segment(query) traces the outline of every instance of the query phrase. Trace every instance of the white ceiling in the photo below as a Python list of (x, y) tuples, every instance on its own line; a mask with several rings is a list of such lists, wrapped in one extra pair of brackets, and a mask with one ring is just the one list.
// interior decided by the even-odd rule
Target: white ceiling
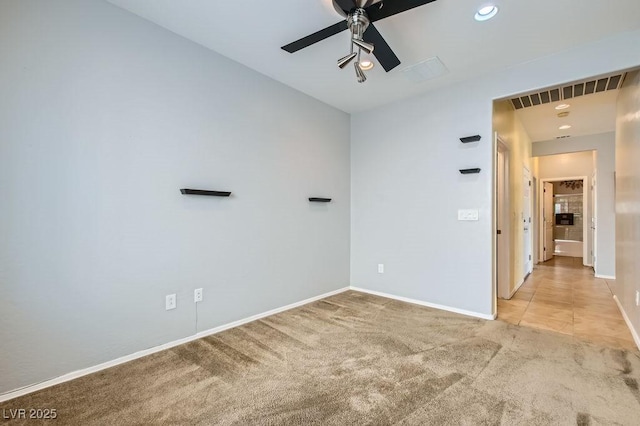
[[(298, 90), (347, 112), (357, 112), (422, 93), (435, 88), (554, 53), (616, 33), (640, 28), (640, 0), (495, 0), (501, 11), (493, 20), (478, 23), (472, 18), (478, 7), (488, 2), (481, 0), (440, 0), (374, 23), (403, 63), (388, 74), (379, 66), (368, 72), (368, 81), (362, 85), (356, 82), (352, 66), (341, 70), (336, 65), (336, 60), (349, 52), (349, 35), (346, 31), (293, 54), (286, 53), (279, 47), (342, 20), (328, 0), (107, 0), (136, 14)], [(404, 68), (435, 56), (439, 57), (449, 71), (443, 76), (420, 83), (409, 81), (401, 74)]]
[[(527, 133), (533, 142), (552, 140), (560, 136), (567, 136), (576, 137), (615, 131), (616, 123), (616, 102), (619, 90), (612, 90), (599, 93), (573, 98), (566, 101), (555, 102), (516, 110), (516, 113), (520, 119)], [(556, 106), (564, 103), (571, 105), (571, 107), (561, 111), (555, 110)], [(556, 115), (561, 112), (570, 112), (568, 117), (560, 118)], [(571, 125), (571, 129), (559, 131), (559, 127), (566, 124)]]

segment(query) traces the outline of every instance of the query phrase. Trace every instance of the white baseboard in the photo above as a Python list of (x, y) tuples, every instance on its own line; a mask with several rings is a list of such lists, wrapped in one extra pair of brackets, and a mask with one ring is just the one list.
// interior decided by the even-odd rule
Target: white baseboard
[(622, 305), (616, 295), (613, 296), (613, 297), (631, 333), (635, 343), (639, 350), (640, 348), (640, 337), (638, 333), (635, 329), (629, 318), (626, 313)]
[(348, 291), (351, 287), (345, 287), (340, 289), (316, 296), (262, 313), (200, 332), (190, 336), (147, 349), (90, 367), (68, 373), (58, 377), (12, 391), (6, 393), (0, 394), (0, 403), (12, 399), (46, 388), (78, 378), (158, 352), (233, 328), (269, 316), (279, 313), (337, 294)]
[(496, 318), (496, 314), (483, 314), (479, 313), (437, 304), (409, 298), (389, 294), (372, 290), (351, 286), (350, 289), (352, 290), (401, 301), (437, 309), (456, 313), (468, 316), (489, 320), (493, 320)]
[(617, 278), (614, 276), (607, 275), (603, 275), (595, 273), (595, 278), (605, 279), (614, 280)]

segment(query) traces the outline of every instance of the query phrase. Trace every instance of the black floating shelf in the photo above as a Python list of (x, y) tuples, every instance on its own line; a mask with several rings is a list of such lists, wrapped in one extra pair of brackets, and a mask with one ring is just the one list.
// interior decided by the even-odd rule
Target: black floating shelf
[(461, 174), (473, 174), (480, 173), (481, 169), (479, 168), (472, 168), (468, 169), (461, 169), (459, 170)]
[(466, 143), (477, 142), (481, 140), (481, 136), (479, 135), (473, 135), (475, 136), (471, 136), (460, 138), (460, 140), (462, 143)]
[(231, 192), (223, 191), (200, 190), (196, 189), (180, 189), (181, 194), (198, 195), (209, 196), (226, 197), (230, 196)]
[(331, 202), (332, 199), (330, 198), (311, 197), (310, 197), (308, 200), (311, 202), (325, 202), (323, 203)]

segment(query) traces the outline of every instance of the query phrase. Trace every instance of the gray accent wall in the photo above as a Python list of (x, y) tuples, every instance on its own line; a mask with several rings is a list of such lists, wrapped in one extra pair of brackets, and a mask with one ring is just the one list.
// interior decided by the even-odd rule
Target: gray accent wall
[[(0, 343), (0, 394), (110, 360), (349, 285), (350, 116), (101, 0), (3, 0), (0, 4)], [(230, 199), (180, 195), (179, 188), (190, 188), (234, 191)], [(177, 310), (165, 311), (165, 294), (177, 293)], [(195, 308), (193, 289), (204, 288), (204, 301)], [(332, 197), (330, 204), (310, 204), (309, 196)]]

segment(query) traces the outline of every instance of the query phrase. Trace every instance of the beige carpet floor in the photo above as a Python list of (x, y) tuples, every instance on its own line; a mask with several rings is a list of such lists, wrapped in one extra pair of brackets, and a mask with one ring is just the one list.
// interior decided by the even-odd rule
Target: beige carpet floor
[(494, 321), (481, 320), (351, 291), (326, 299), (13, 400), (0, 404), (0, 412), (13, 408), (57, 408), (59, 424), (230, 424), (237, 425), (320, 424), (337, 425), (360, 424), (474, 424), (537, 425), (640, 424), (640, 354), (633, 350), (621, 350), (580, 341), (571, 336)]

